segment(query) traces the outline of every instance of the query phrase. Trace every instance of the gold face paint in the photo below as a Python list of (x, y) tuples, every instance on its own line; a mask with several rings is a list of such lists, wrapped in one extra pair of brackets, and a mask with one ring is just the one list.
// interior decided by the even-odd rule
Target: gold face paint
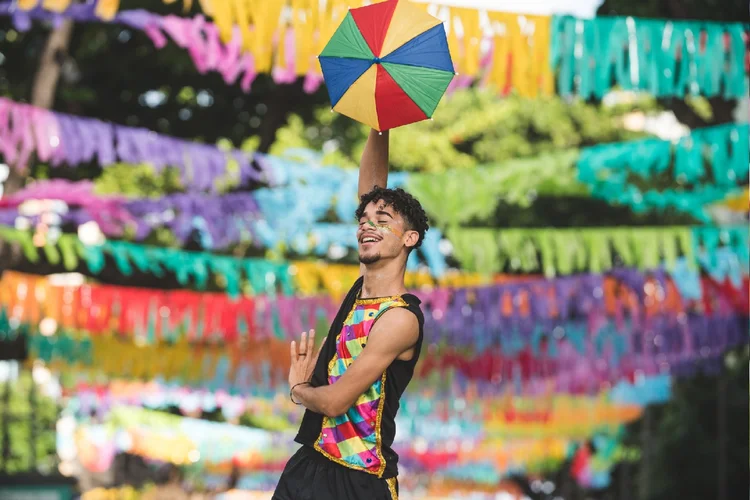
[(374, 228), (379, 230), (382, 231), (387, 231), (392, 233), (398, 237), (400, 238), (404, 235), (401, 233), (396, 229), (386, 224), (376, 224), (370, 220), (368, 220), (367, 223), (368, 224)]

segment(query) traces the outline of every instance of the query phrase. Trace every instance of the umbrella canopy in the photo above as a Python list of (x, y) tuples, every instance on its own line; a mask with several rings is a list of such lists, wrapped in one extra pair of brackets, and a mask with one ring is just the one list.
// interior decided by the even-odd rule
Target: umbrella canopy
[(377, 130), (382, 131), (430, 118), (455, 74), (448, 46), (445, 29), (441, 21), (406, 0), (387, 0), (380, 3), (350, 10), (326, 46), (319, 59), (328, 90), (333, 110), (359, 121)]

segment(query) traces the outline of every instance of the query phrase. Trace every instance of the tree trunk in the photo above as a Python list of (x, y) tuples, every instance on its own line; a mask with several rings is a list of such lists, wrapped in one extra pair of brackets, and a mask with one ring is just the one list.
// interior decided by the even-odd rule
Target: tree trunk
[(32, 86), (31, 104), (41, 108), (50, 109), (54, 103), (54, 99), (58, 81), (60, 76), (62, 59), (68, 49), (74, 25), (72, 20), (66, 18), (61, 25), (50, 33)]

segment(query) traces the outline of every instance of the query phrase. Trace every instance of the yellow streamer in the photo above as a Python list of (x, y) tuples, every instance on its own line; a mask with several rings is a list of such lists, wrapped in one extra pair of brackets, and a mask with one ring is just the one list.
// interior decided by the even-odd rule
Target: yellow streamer
[(22, 10), (30, 10), (34, 8), (38, 5), (39, 1), (40, 0), (18, 0), (18, 7)]
[(511, 87), (524, 97), (535, 97), (539, 95), (551, 95), (555, 89), (549, 61), (550, 25), (551, 18), (547, 16), (518, 15), (495, 12), (489, 12), (490, 27), (493, 34), (494, 50), (492, 68), (487, 82), (494, 85), (501, 91)]
[[(482, 11), (466, 8), (442, 7), (442, 13), (447, 12), (446, 28), (453, 59), (460, 74), (482, 78), (502, 91), (511, 88), (525, 96), (552, 95), (554, 87), (549, 61), (550, 18), (545, 16), (520, 15), (492, 12), (485, 12), (490, 25), (483, 24)], [(294, 30), (295, 44), (295, 70), (298, 75), (305, 75), (312, 71), (320, 74), (320, 66), (314, 61), (350, 9), (373, 3), (363, 0), (198, 0), (204, 15), (212, 17), (223, 41), (230, 42), (238, 29), (245, 51), (253, 54), (257, 73), (270, 73), (275, 63), (280, 69), (286, 69), (285, 36), (289, 29)], [(114, 17), (119, 7), (120, 0), (98, 0), (96, 11), (98, 16), (108, 20)], [(481, 68), (483, 42), (489, 39), (494, 43), (494, 55), (488, 68)], [(71, 0), (43, 0), (46, 8), (58, 11), (67, 7)], [(27, 10), (34, 8), (40, 0), (19, 0), (19, 8)], [(409, 5), (426, 11), (431, 4), (413, 2)], [(193, 0), (183, 0), (183, 7), (187, 11), (193, 7)], [(174, 4), (179, 0), (161, 0), (167, 4)]]
[(43, 0), (43, 8), (55, 12), (64, 12), (69, 6), (72, 0)]

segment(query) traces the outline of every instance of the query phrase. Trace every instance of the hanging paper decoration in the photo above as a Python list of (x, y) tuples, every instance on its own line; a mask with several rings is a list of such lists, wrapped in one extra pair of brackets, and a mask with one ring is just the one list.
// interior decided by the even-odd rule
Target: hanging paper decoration
[[(504, 93), (514, 90), (525, 96), (548, 95), (553, 92), (553, 79), (549, 63), (550, 41), (550, 18), (546, 16), (520, 15), (413, 2), (411, 7), (422, 12), (430, 11), (443, 22), (448, 33), (448, 45), (455, 58), (455, 69), (462, 75), (453, 81), (452, 88), (465, 87), (480, 78), (483, 84), (493, 85)], [(217, 30), (222, 41), (230, 45), (242, 43), (242, 51), (253, 58), (258, 73), (270, 72), (272, 67), (276, 79), (291, 79), (293, 75), (306, 76), (306, 85), (316, 89), (321, 71), (316, 59), (350, 9), (370, 4), (362, 0), (328, 0), (320, 4), (306, 0), (295, 0), (284, 9), (284, 2), (271, 1), (260, 4), (248, 3), (237, 9), (219, 2), (201, 2), (204, 14), (213, 18), (216, 27), (204, 28), (207, 40), (212, 40)], [(199, 54), (210, 54), (211, 50), (205, 41), (194, 39), (194, 43), (186, 44)], [(154, 35), (155, 42), (160, 35)]]
[[(450, 228), (447, 235), (453, 246), (455, 256), (466, 270), (483, 273), (493, 273), (505, 268), (529, 272), (541, 269), (546, 276), (563, 275), (585, 270), (597, 273), (611, 269), (614, 265), (612, 249), (625, 266), (643, 269), (656, 269), (664, 262), (668, 269), (672, 269), (680, 254), (684, 255), (691, 266), (695, 266), (696, 255), (693, 234), (699, 235), (704, 234), (702, 228), (696, 228), (694, 233), (687, 227), (636, 227), (632, 228), (548, 229), (484, 229)], [(742, 242), (748, 243), (748, 227), (738, 227), (725, 229), (707, 228), (705, 233), (711, 238), (709, 252), (715, 249), (719, 243), (718, 236), (723, 231), (734, 236), (730, 248), (741, 260), (748, 253), (738, 245)]]
[(579, 153), (574, 150), (552, 155), (546, 155), (531, 159), (513, 160), (494, 166), (488, 166), (470, 169), (455, 169), (437, 173), (421, 174), (410, 174), (405, 181), (405, 189), (419, 199), (434, 225), (441, 227), (450, 227), (466, 224), (477, 218), (484, 220), (494, 214), (500, 200), (510, 204), (529, 206), (533, 200), (528, 195), (532, 191), (537, 195), (585, 195), (585, 186), (575, 180), (575, 163)]
[(117, 13), (119, 1), (115, 0), (97, 0), (78, 3), (68, 0), (47, 1), (41, 0), (26, 0), (19, 2), (11, 1), (0, 4), (0, 15), (8, 15), (12, 16), (14, 24), (19, 30), (24, 31), (29, 30), (32, 19), (51, 21), (56, 25), (66, 19), (72, 19), (78, 22), (85, 22), (93, 20), (99, 20), (117, 22), (141, 30), (147, 21), (161, 17), (143, 10), (134, 10)]
[[(217, 26), (200, 15), (193, 18), (186, 18), (172, 15), (163, 17), (144, 10), (132, 10), (122, 11), (113, 16), (103, 17), (99, 6), (90, 3), (69, 5), (64, 10), (52, 11), (38, 5), (31, 10), (16, 9), (12, 2), (0, 4), (0, 15), (11, 15), (15, 26), (22, 32), (30, 29), (32, 19), (50, 21), (57, 24), (66, 19), (73, 19), (79, 22), (105, 20), (121, 24), (142, 31), (151, 38), (156, 48), (163, 48), (169, 39), (187, 51), (201, 75), (213, 70), (220, 73), (227, 84), (232, 85), (239, 81), (244, 92), (250, 92), (251, 86), (258, 74), (254, 54), (243, 47), (241, 29), (234, 26), (232, 38), (225, 43), (220, 40)], [(323, 81), (318, 68), (300, 73), (296, 70), (296, 38), (291, 28), (280, 40), (275, 40), (278, 56), (273, 71), (273, 78), (278, 83), (291, 83), (297, 79), (298, 73), (305, 75), (304, 90), (308, 93), (315, 92)], [(281, 60), (282, 53), (286, 55), (285, 60)]]
[(292, 287), (287, 263), (276, 263), (262, 259), (243, 259), (200, 252), (193, 252), (170, 248), (154, 247), (125, 242), (109, 241), (99, 245), (85, 246), (75, 235), (63, 234), (55, 241), (46, 241), (39, 245), (32, 239), (31, 233), (0, 226), (0, 240), (20, 246), (26, 259), (33, 263), (39, 260), (39, 246), (43, 250), (47, 261), (54, 265), (61, 262), (67, 271), (76, 270), (80, 259), (85, 261), (90, 271), (99, 274), (105, 266), (105, 256), (112, 258), (120, 273), (129, 276), (136, 271), (162, 276), (167, 272), (175, 275), (182, 286), (194, 286), (201, 289), (206, 288), (210, 274), (222, 277), (219, 283), (232, 297), (240, 294), (241, 280), (246, 280), (253, 293), (267, 292), (272, 294), (279, 290), (286, 294), (291, 293)]
[(750, 212), (750, 189), (745, 187), (744, 191), (737, 195), (731, 196), (724, 200), (719, 204), (726, 207), (730, 210), (737, 212), (746, 213)]
[[(14, 226), (18, 217), (34, 218), (22, 208), (36, 201), (52, 200), (66, 205), (63, 221), (78, 226), (89, 221), (95, 221), (105, 235), (112, 236), (121, 236), (125, 227), (131, 225), (135, 226), (135, 239), (140, 241), (146, 238), (154, 228), (169, 227), (179, 242), (184, 244), (194, 232), (199, 235), (204, 248), (225, 248), (235, 243), (251, 240), (253, 221), (261, 217), (257, 204), (251, 193), (233, 193), (221, 195), (214, 195), (191, 193), (179, 193), (153, 199), (126, 199), (110, 196), (106, 197), (95, 195), (91, 181), (72, 182), (62, 179), (37, 181), (21, 191), (0, 200), (0, 224)], [(4, 207), (18, 207), (11, 210)]]
[(133, 440), (115, 440), (120, 443), (129, 441), (129, 445), (120, 450), (158, 460), (184, 465), (201, 461), (211, 463), (229, 462), (236, 454), (252, 452), (264, 457), (280, 457), (295, 445), (289, 444), (283, 447), (284, 439), (289, 439), (288, 443), (293, 443), (289, 436), (278, 433), (274, 434), (264, 430), (171, 415), (139, 408), (118, 408), (111, 413), (108, 419), (109, 434), (113, 439), (117, 430), (126, 430)]
[(739, 287), (742, 281), (742, 277), (747, 275), (750, 270), (750, 241), (748, 235), (748, 226), (718, 228), (712, 227), (697, 227), (693, 229), (694, 252), (701, 264), (715, 280), (722, 282), (728, 279), (733, 283), (735, 287)]
[[(704, 209), (710, 204), (739, 191), (742, 185), (747, 183), (750, 158), (750, 129), (747, 124), (738, 125), (732, 124), (694, 130), (675, 145), (668, 141), (649, 139), (624, 143), (604, 144), (584, 149), (578, 161), (578, 179), (590, 186), (592, 195), (617, 204), (629, 205), (637, 212), (653, 209), (662, 211), (669, 208), (688, 213), (704, 222), (710, 222), (710, 216)], [(677, 182), (695, 186), (694, 190), (676, 189), (643, 191), (631, 181), (632, 176), (647, 181), (670, 172)]]
[(122, 234), (123, 227), (134, 220), (123, 205), (123, 199), (116, 197), (105, 198), (97, 196), (93, 193), (93, 184), (89, 181), (72, 182), (62, 179), (36, 181), (22, 190), (4, 198), (0, 199), (0, 222), (4, 225), (14, 225), (18, 217), (27, 218), (33, 218), (37, 214), (32, 214), (32, 205), (47, 202), (61, 202), (65, 207), (62, 211), (64, 220), (79, 225), (89, 221), (95, 221), (103, 232), (107, 234), (117, 236)]
[(202, 247), (207, 249), (216, 248), (223, 249), (240, 242), (252, 241), (252, 223), (261, 217), (257, 203), (251, 193), (232, 193), (220, 195), (211, 195), (187, 193), (178, 193), (155, 199), (138, 199), (125, 202), (126, 209), (136, 220), (136, 239), (143, 239), (156, 227), (168, 227), (180, 243), (186, 242), (195, 231), (200, 235)]
[[(449, 33), (448, 42), (459, 74), (480, 77), (483, 84), (492, 85), (504, 94), (513, 90), (523, 96), (532, 98), (541, 95), (552, 95), (554, 91), (553, 76), (549, 66), (550, 34), (550, 16), (522, 15), (490, 11), (484, 12), (469, 8), (447, 7), (436, 7), (437, 16), (444, 20)], [(490, 48), (485, 54), (481, 53), (482, 44), (489, 42)], [(483, 22), (482, 14), (487, 15), (487, 22)]]
[[(292, 340), (295, 333), (315, 326), (323, 332), (337, 310), (339, 297), (329, 295), (308, 297), (244, 297), (236, 300), (224, 294), (181, 291), (160, 291), (127, 287), (92, 285), (66, 287), (54, 285), (44, 278), (6, 272), (0, 284), (0, 304), (5, 305), (17, 321), (37, 324), (46, 317), (54, 319), (60, 326), (95, 333), (116, 332), (127, 337), (139, 335), (154, 339), (181, 337), (200, 339), (216, 336), (224, 340), (282, 338)], [(438, 337), (448, 336), (455, 345), (471, 344), (473, 336), (485, 331), (466, 314), (476, 314), (476, 318), (527, 318), (523, 321), (541, 321), (576, 318), (577, 299), (598, 294), (603, 313), (615, 315), (620, 303), (635, 300), (619, 292), (618, 283), (631, 274), (619, 274), (615, 277), (588, 276), (559, 278), (553, 281), (535, 279), (464, 288), (431, 288), (415, 290), (429, 313), (426, 322)], [(697, 300), (705, 314), (748, 314), (747, 287), (734, 288), (704, 277), (697, 286), (709, 291), (689, 300), (681, 297), (674, 283), (667, 281), (660, 289), (661, 299), (637, 310), (647, 316), (662, 314), (678, 315), (692, 309), (688, 305)], [(639, 295), (644, 278), (636, 274), (623, 281)], [(294, 277), (299, 269), (297, 262)]]
[(554, 16), (552, 22), (551, 49), (550, 59), (553, 70), (557, 75), (557, 91), (561, 96), (578, 95), (585, 99), (592, 98), (601, 99), (612, 87), (612, 79), (621, 90), (646, 91), (658, 97), (683, 97), (687, 95), (721, 96), (728, 99), (741, 98), (748, 93), (745, 60), (746, 49), (744, 36), (748, 26), (742, 23), (723, 23), (700, 21), (679, 21), (635, 18), (631, 17), (599, 17), (592, 19), (579, 19), (568, 16)]
[[(480, 288), (418, 292), (424, 306), (428, 350), (417, 371), (428, 383), (446, 387), (468, 380), (481, 382), (480, 391), (496, 392), (509, 386), (528, 394), (541, 394), (551, 389), (563, 393), (585, 393), (639, 374), (671, 373), (678, 375), (716, 364), (725, 350), (747, 343), (746, 318), (720, 289), (710, 293), (711, 308), (697, 315), (693, 306), (682, 302), (673, 285), (662, 278), (650, 279), (635, 272), (621, 273), (606, 281), (599, 276), (561, 278), (550, 282), (542, 280)], [(313, 327), (323, 332), (338, 308), (330, 297), (299, 299), (292, 297), (259, 297), (232, 302), (218, 294), (198, 294), (187, 292), (156, 292), (126, 288), (89, 286), (64, 290), (59, 287), (33, 288), (19, 282), (15, 288), (4, 280), (0, 298), (16, 320), (40, 321), (47, 317), (61, 327), (100, 333), (118, 332), (119, 336), (99, 335), (90, 338), (58, 333), (54, 338), (36, 334), (28, 338), (31, 356), (57, 366), (80, 365), (80, 370), (109, 376), (151, 379), (158, 375), (189, 386), (201, 382), (209, 387), (246, 393), (256, 383), (265, 388), (285, 383), (288, 364), (288, 343), (297, 332)]]
[(252, 156), (238, 150), (225, 152), (214, 146), (163, 136), (147, 129), (125, 127), (96, 120), (58, 113), (0, 98), (0, 152), (8, 164), (17, 169), (26, 168), (34, 152), (39, 161), (48, 162), (55, 167), (64, 163), (72, 168), (86, 162), (96, 161), (105, 168), (119, 160), (131, 164), (148, 164), (159, 170), (169, 166), (179, 168), (184, 185), (200, 191), (215, 191), (218, 187), (214, 180), (226, 174), (228, 163), (233, 160), (238, 166), (241, 185), (254, 182), (266, 184), (271, 180), (267, 165), (262, 155)]

